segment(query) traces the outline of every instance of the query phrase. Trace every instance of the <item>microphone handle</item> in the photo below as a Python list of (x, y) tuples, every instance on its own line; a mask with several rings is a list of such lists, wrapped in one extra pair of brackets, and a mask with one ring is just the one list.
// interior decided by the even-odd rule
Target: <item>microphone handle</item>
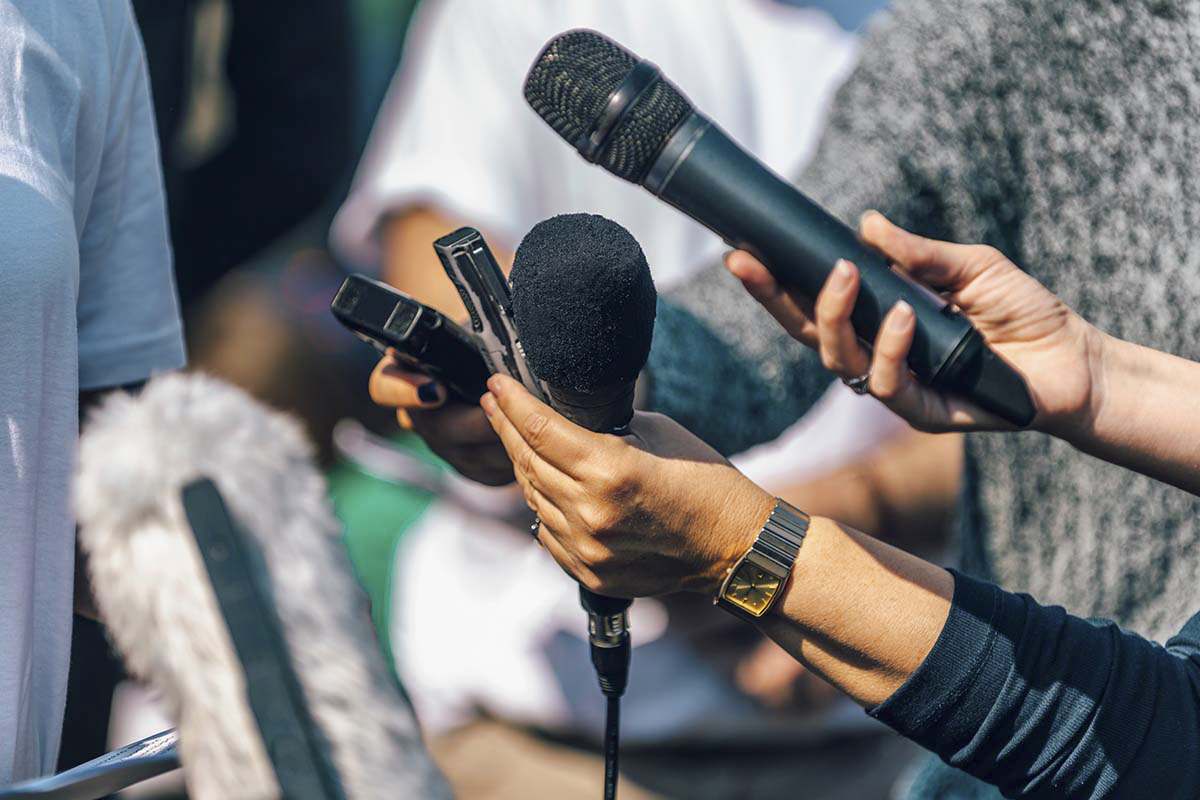
[[(598, 594), (580, 585), (579, 590), (580, 601), (589, 618), (589, 639), (591, 646), (591, 657), (603, 691), (608, 697), (619, 697), (625, 690), (630, 661), (630, 645), (627, 611), (633, 601), (627, 598), (613, 598)], [(573, 422), (591, 431), (626, 436), (634, 411), (635, 380), (586, 392), (582, 392), (547, 385), (547, 392), (552, 406)]]
[(909, 303), (916, 313), (916, 329), (908, 360), (911, 370), (928, 386), (966, 396), (984, 408), (1022, 427), (1031, 423), (1036, 410), (1022, 376), (990, 350), (968, 320), (931, 291), (893, 270), (885, 255), (863, 243), (854, 231), (753, 157), (704, 116), (694, 112), (674, 132), (641, 182), (648, 190), (721, 236), (730, 246), (753, 253), (782, 283), (815, 299), (838, 259), (852, 260), (861, 272), (860, 292), (851, 318), (858, 337), (869, 349), (885, 314), (901, 299)]

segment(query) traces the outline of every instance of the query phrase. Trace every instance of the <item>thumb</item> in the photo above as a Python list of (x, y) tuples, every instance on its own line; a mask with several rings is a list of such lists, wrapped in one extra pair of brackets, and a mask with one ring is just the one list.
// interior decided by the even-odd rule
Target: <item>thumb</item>
[(877, 211), (867, 211), (860, 220), (860, 233), (863, 241), (877, 248), (894, 261), (897, 267), (929, 286), (939, 290), (958, 291), (975, 278), (989, 265), (988, 259), (981, 257), (983, 251), (991, 249), (977, 245), (966, 245), (934, 240), (911, 233), (893, 223)]
[(402, 409), (426, 409), (440, 407), (447, 399), (447, 392), (439, 383), (425, 374), (406, 370), (397, 364), (391, 357), (387, 355), (378, 363), (370, 377), (369, 392), (372, 399), (378, 405)]

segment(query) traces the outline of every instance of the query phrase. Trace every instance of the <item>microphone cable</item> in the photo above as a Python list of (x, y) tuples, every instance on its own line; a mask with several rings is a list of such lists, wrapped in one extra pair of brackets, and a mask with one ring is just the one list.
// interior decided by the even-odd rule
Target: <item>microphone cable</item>
[(628, 609), (632, 601), (627, 599), (605, 597), (580, 586), (580, 601), (588, 616), (589, 639), (592, 662), (602, 691), (606, 698), (606, 719), (603, 743), (604, 771), (604, 800), (615, 800), (618, 774), (620, 699), (627, 687), (631, 657), (631, 644), (628, 620)]
[[(627, 686), (631, 659), (631, 640), (629, 632), (628, 610), (633, 601), (627, 598), (613, 598), (597, 594), (580, 585), (579, 590), (580, 602), (588, 616), (588, 635), (591, 658), (600, 688), (606, 699), (606, 716), (602, 747), (604, 763), (603, 800), (615, 800), (619, 769), (619, 744), (620, 700)], [(536, 540), (541, 526), (540, 518), (536, 517), (530, 528)]]

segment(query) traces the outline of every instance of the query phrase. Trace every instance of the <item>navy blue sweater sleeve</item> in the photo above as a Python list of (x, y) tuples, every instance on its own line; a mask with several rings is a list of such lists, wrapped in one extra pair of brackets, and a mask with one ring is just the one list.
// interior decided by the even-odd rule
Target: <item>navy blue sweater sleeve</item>
[(1164, 647), (1122, 630), (1113, 622), (1087, 620), (1067, 614), (1062, 608), (1040, 606), (1028, 596), (1005, 592), (997, 587), (956, 573), (952, 610), (939, 639), (923, 664), (896, 693), (869, 713), (940, 756), (944, 761), (999, 787), (1006, 796), (1028, 798), (1089, 798), (1145, 797), (1164, 800), (1200, 798), (1200, 613)]

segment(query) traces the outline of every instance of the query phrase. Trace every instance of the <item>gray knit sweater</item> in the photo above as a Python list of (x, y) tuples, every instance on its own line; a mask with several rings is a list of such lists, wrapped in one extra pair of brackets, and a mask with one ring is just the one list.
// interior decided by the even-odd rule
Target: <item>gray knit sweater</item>
[[(1126, 339), (1195, 360), (1200, 354), (1200, 3), (1160, 0), (898, 0), (893, 14), (869, 30), (861, 65), (841, 91), (820, 152), (798, 185), (850, 223), (868, 208), (878, 208), (900, 224), (930, 236), (996, 245), (1102, 329)], [(1200, 605), (1200, 501), (1181, 491), (1097, 461), (1048, 436), (1027, 434), (969, 436), (969, 476), (961, 548), (965, 569), (1079, 614), (1106, 616), (1157, 640), (1173, 634)], [(664, 302), (650, 364), (653, 404), (728, 453), (772, 437), (803, 413), (829, 379), (803, 350), (789, 341), (719, 265)]]

